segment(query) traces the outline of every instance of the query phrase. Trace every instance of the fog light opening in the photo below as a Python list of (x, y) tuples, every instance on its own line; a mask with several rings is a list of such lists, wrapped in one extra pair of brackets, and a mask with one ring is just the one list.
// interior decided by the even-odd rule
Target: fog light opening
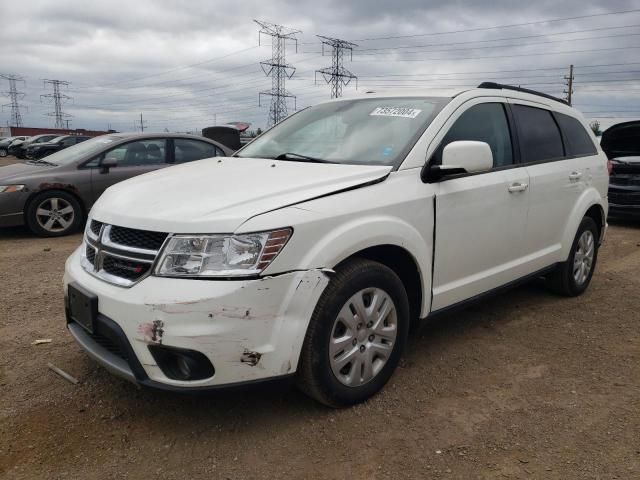
[(174, 380), (187, 381), (201, 380), (212, 377), (215, 373), (215, 369), (207, 357), (200, 352), (161, 345), (149, 345), (149, 350), (156, 361), (159, 367), (167, 377)]

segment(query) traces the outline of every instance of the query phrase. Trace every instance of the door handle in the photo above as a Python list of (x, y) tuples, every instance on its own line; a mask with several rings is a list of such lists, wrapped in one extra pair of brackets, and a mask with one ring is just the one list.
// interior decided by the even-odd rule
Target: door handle
[(518, 182), (514, 183), (508, 187), (508, 191), (511, 193), (520, 192), (525, 191), (528, 187), (528, 183), (523, 183)]
[(582, 174), (583, 173), (574, 171), (569, 174), (569, 178), (571, 181), (575, 181), (579, 180), (582, 176)]

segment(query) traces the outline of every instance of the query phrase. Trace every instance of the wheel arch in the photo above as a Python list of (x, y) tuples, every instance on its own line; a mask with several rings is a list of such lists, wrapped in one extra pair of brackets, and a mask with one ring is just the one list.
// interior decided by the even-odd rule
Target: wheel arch
[(586, 216), (593, 218), (599, 228), (600, 241), (602, 241), (602, 237), (606, 224), (606, 216), (604, 202), (598, 191), (592, 188), (583, 192), (573, 209), (564, 231), (562, 242), (562, 262), (568, 258), (576, 233), (583, 218)]
[(47, 186), (36, 191), (31, 192), (24, 204), (23, 213), (25, 225), (27, 225), (28, 220), (27, 218), (29, 209), (33, 201), (41, 194), (46, 193), (60, 191), (73, 196), (80, 206), (83, 221), (86, 220), (88, 213), (87, 207), (82, 199), (74, 189), (61, 185), (54, 185), (50, 186)]
[(383, 244), (369, 247), (356, 252), (351, 255), (340, 262), (335, 268), (339, 268), (343, 264), (354, 258), (362, 258), (378, 262), (386, 266), (395, 272), (403, 283), (406, 292), (409, 300), (411, 327), (416, 327), (422, 315), (423, 287), (423, 281), (419, 265), (414, 256), (407, 250), (401, 246), (390, 244)]

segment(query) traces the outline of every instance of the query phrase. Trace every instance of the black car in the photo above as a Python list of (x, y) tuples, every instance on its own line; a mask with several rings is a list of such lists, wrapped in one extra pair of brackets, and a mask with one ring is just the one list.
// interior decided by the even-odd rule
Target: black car
[(87, 140), (92, 137), (86, 136), (75, 136), (68, 135), (55, 138), (50, 141), (42, 143), (35, 143), (28, 146), (26, 150), (26, 157), (29, 159), (41, 159), (51, 154)]
[(26, 158), (26, 151), (29, 146), (35, 144), (47, 142), (59, 137), (59, 135), (53, 134), (43, 134), (39, 135), (33, 136), (22, 142), (18, 144), (13, 143), (9, 146), (8, 153), (17, 157), (17, 158), (24, 159)]
[(608, 194), (610, 217), (635, 217), (640, 218), (640, 120), (615, 124), (603, 133), (601, 141), (601, 146), (610, 160), (611, 173)]

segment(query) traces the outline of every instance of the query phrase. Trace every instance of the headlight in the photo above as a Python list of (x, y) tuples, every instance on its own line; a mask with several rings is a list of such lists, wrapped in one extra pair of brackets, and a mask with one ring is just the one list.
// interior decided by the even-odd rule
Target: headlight
[(21, 185), (17, 184), (19, 185), (0, 185), (0, 193), (6, 193), (17, 192), (21, 191), (25, 189), (25, 185)]
[(177, 276), (214, 277), (247, 276), (259, 274), (272, 262), (288, 241), (292, 233), (290, 228), (264, 232), (239, 235), (176, 235), (170, 238), (163, 250), (155, 274), (159, 276)]

